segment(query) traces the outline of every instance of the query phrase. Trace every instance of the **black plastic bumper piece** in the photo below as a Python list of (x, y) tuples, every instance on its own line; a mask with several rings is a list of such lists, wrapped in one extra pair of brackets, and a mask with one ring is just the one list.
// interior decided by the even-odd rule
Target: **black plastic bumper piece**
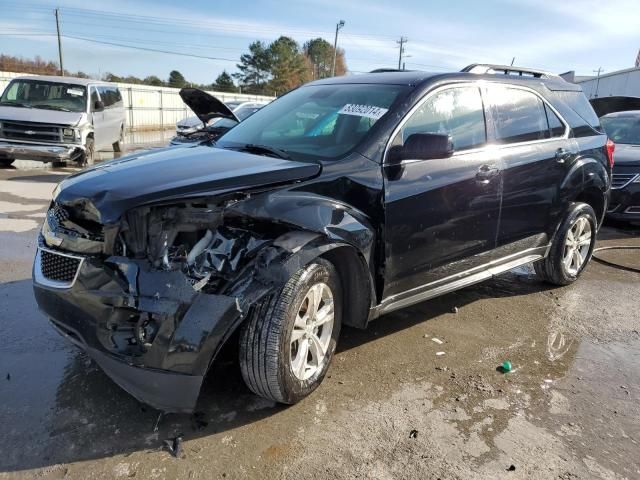
[(51, 323), (58, 332), (87, 353), (113, 381), (139, 401), (164, 412), (185, 413), (191, 413), (195, 408), (203, 379), (201, 376), (182, 374), (139, 367), (126, 364), (110, 355), (90, 347), (81, 341), (77, 333), (51, 319)]
[(191, 375), (173, 373), (142, 368), (128, 365), (97, 350), (87, 349), (88, 355), (95, 360), (108, 376), (123, 389), (140, 401), (164, 412), (187, 413), (194, 411), (204, 377)]

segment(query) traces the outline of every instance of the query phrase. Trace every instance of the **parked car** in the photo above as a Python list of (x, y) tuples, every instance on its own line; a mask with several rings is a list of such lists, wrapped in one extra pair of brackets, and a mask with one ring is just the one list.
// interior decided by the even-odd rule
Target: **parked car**
[(116, 85), (83, 78), (48, 76), (26, 76), (15, 78), (8, 84), (0, 98), (0, 164), (9, 165), (18, 158), (47, 162), (60, 162), (73, 161), (85, 166), (93, 164), (95, 151), (106, 148), (112, 148), (117, 152), (122, 151), (125, 117), (122, 96)]
[(551, 74), (515, 67), (475, 66), (472, 72), (437, 74), (421, 72), (378, 73), (318, 80), (287, 93), (230, 130), (215, 143), (137, 153), (70, 176), (58, 185), (40, 235), (33, 271), (35, 299), (57, 330), (83, 349), (123, 388), (140, 400), (164, 411), (190, 412), (194, 409), (203, 379), (226, 341), (239, 338), (239, 362), (244, 380), (254, 393), (278, 402), (295, 404), (319, 386), (332, 360), (342, 324), (364, 329), (369, 322), (390, 312), (481, 281), (532, 261), (539, 278), (556, 286), (574, 283), (588, 264), (607, 205), (613, 148), (580, 88)]
[(614, 112), (600, 118), (601, 122), (608, 136), (616, 143), (616, 162), (613, 169), (611, 189), (611, 197), (607, 215), (611, 219), (622, 221), (640, 221), (640, 110)]
[(264, 106), (265, 102), (230, 102), (224, 103), (215, 97), (199, 89), (183, 88), (180, 93), (183, 100), (197, 115), (188, 117), (178, 122), (176, 126), (176, 136), (170, 140), (170, 145), (182, 145), (215, 140), (221, 136), (238, 123), (247, 118)]

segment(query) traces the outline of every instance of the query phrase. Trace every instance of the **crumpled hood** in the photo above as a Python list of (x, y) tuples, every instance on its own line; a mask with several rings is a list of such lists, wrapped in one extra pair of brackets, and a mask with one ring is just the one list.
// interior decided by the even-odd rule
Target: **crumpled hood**
[(5, 120), (9, 121), (28, 122), (36, 122), (50, 124), (67, 125), (72, 126), (78, 124), (82, 117), (83, 113), (79, 112), (69, 112), (32, 108), (0, 106), (0, 121)]
[(101, 223), (108, 224), (116, 222), (124, 212), (141, 205), (177, 199), (211, 195), (243, 190), (249, 188), (302, 180), (317, 175), (321, 169), (320, 164), (299, 162), (204, 146), (157, 149), (132, 155), (101, 164), (73, 175), (62, 181), (56, 189), (53, 199), (62, 204), (80, 206), (94, 214)]
[(640, 145), (623, 144), (615, 144), (614, 159), (616, 165), (632, 166), (636, 165), (640, 166)]

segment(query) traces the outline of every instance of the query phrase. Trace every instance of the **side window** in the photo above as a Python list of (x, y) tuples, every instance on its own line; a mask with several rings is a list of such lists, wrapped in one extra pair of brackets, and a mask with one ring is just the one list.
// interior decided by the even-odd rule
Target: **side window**
[(544, 104), (540, 98), (530, 92), (512, 88), (496, 86), (491, 86), (488, 91), (496, 128), (496, 139), (498, 143), (513, 143), (537, 140), (549, 138), (549, 132)]
[(550, 133), (552, 138), (559, 137), (563, 135), (565, 131), (565, 126), (560, 120), (556, 114), (545, 104), (545, 109), (549, 127)]
[(114, 104), (113, 97), (109, 88), (107, 87), (99, 86), (98, 89), (105, 108), (108, 108)]
[(114, 87), (111, 87), (111, 88), (113, 92), (115, 104), (116, 103), (122, 102), (122, 97), (120, 92), (118, 88)]
[(479, 89), (475, 87), (452, 87), (439, 92), (427, 99), (412, 115), (404, 125), (394, 140), (393, 144), (403, 144), (410, 135), (420, 133), (429, 133), (450, 134), (453, 143), (454, 150), (458, 151), (477, 147), (486, 143), (486, 127), (482, 100)]
[(90, 102), (91, 102), (90, 107), (91, 111), (94, 111), (95, 102), (99, 100), (100, 100), (96, 87), (91, 87), (91, 91)]

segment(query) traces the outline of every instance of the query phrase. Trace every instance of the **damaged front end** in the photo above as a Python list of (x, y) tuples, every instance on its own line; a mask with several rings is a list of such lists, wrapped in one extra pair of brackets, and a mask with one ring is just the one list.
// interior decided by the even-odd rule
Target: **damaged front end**
[(236, 194), (135, 208), (125, 213), (117, 223), (103, 225), (90, 202), (52, 203), (43, 226), (33, 272), (36, 301), (58, 330), (83, 349), (122, 387), (141, 401), (161, 410), (175, 412), (189, 412), (194, 409), (204, 376), (220, 348), (256, 302), (284, 284), (297, 260), (292, 260), (292, 251), (313, 243), (319, 234), (292, 231), (290, 226), (234, 214), (232, 207), (246, 198), (245, 194)]

